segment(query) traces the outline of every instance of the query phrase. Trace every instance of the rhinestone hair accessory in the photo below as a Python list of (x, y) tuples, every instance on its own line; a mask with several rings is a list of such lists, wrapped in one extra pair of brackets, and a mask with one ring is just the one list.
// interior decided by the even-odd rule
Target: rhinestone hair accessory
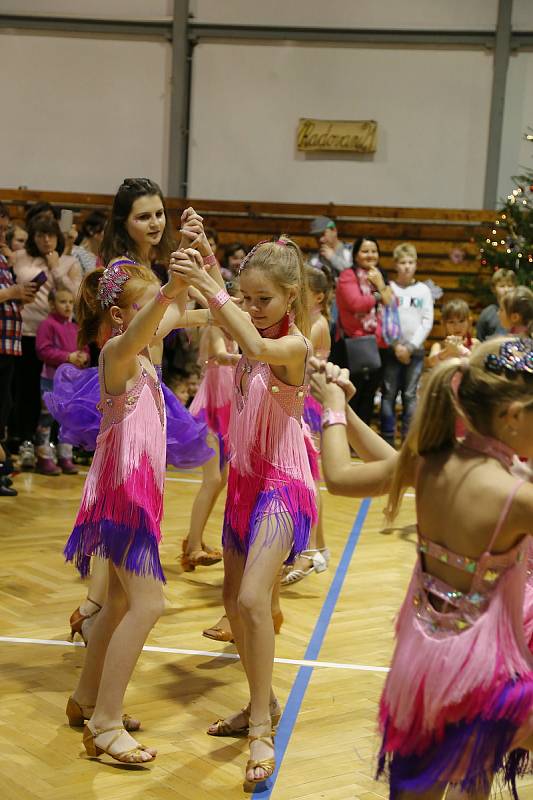
[(107, 309), (113, 305), (121, 292), (123, 286), (130, 277), (118, 264), (105, 268), (102, 276), (100, 279), (98, 289), (98, 298), (103, 309)]
[(515, 378), (520, 374), (525, 376), (533, 377), (533, 338), (518, 338), (517, 339), (507, 340), (501, 345), (499, 354), (489, 354), (485, 359), (485, 368), (490, 372), (497, 375), (504, 375), (508, 378)]
[(260, 246), (267, 244), (277, 244), (283, 246), (287, 246), (285, 241), (281, 239), (274, 241), (267, 239), (268, 240), (263, 240), (257, 243), (244, 258), (241, 262), (237, 275), (240, 276), (242, 272), (246, 267), (249, 262)]

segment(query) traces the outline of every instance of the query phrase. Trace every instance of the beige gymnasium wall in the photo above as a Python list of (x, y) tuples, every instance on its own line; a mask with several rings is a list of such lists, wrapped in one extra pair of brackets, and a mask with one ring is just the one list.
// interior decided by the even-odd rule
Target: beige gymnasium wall
[[(465, 207), (476, 208), (482, 204), (492, 75), (492, 53), (479, 49), (433, 47), (347, 46), (229, 41), (199, 44), (194, 51), (192, 91), (189, 196), (229, 199)], [(167, 186), (171, 45), (159, 40), (25, 33), (1, 30), (0, 43), (5, 68), (0, 71), (0, 87), (4, 110), (0, 138), (0, 185), (57, 190), (111, 192), (125, 175), (148, 174)], [(322, 0), (190, 0), (195, 22), (347, 27), (494, 29), (498, 0), (331, 0), (325, 14)], [(511, 57), (500, 181), (500, 192), (508, 191), (508, 176), (530, 159), (530, 146), (520, 138), (525, 127), (533, 122), (533, 53), (522, 50)], [(300, 154), (295, 147), (297, 120), (304, 116), (333, 119), (377, 119), (379, 147), (373, 156)], [(131, 18), (169, 18), (173, 0), (0, 0), (0, 11)], [(533, 29), (532, 0), (514, 0), (513, 27)]]

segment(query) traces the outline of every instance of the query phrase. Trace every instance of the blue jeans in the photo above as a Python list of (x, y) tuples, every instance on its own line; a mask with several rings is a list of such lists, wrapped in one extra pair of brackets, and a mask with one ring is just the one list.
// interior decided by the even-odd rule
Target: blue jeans
[(381, 435), (390, 443), (394, 442), (396, 427), (396, 411), (395, 407), (397, 395), (401, 392), (402, 406), (402, 440), (405, 438), (416, 406), (418, 384), (424, 367), (424, 354), (422, 350), (413, 352), (410, 363), (406, 365), (401, 363), (396, 357), (392, 348), (388, 348), (382, 355), (384, 364), (381, 411)]

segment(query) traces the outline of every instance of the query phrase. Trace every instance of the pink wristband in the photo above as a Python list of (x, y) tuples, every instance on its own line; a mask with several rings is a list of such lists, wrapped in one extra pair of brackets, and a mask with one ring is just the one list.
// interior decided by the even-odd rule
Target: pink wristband
[(215, 311), (219, 310), (222, 306), (230, 300), (230, 296), (225, 289), (221, 289), (217, 294), (210, 298), (209, 297), (208, 303), (212, 310)]
[(166, 295), (163, 293), (162, 289), (160, 289), (156, 297), (158, 303), (164, 305), (168, 305), (174, 302), (175, 298), (170, 298)]
[(327, 427), (332, 425), (339, 424), (346, 426), (347, 424), (346, 414), (345, 411), (334, 411), (331, 409), (324, 409), (322, 416), (322, 426)]
[(217, 265), (217, 260), (214, 254), (211, 254), (203, 258), (203, 263), (205, 267), (209, 267), (210, 268)]

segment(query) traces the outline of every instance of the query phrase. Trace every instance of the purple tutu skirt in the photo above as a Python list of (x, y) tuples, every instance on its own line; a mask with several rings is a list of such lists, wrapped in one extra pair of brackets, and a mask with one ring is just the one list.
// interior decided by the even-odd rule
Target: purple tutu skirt
[[(45, 393), (44, 400), (51, 414), (60, 426), (62, 441), (92, 451), (96, 450), (96, 439), (100, 430), (101, 414), (97, 407), (100, 400), (100, 389), (98, 371), (97, 367), (81, 370), (70, 364), (63, 364), (56, 370), (52, 392)], [(166, 463), (181, 469), (191, 469), (200, 466), (213, 457), (214, 452), (207, 444), (207, 426), (195, 420), (165, 384), (161, 384), (166, 407), (167, 425), (167, 444)]]

